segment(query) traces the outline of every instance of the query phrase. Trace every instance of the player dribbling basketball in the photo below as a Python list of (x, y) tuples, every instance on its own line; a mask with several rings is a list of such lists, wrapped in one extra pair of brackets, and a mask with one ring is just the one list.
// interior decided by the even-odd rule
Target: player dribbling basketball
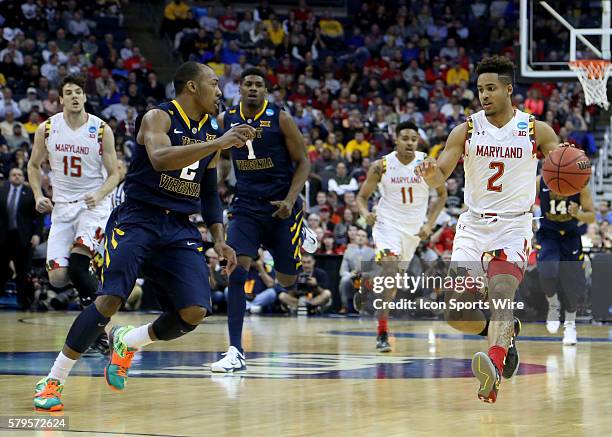
[[(538, 160), (537, 155), (538, 147), (545, 155), (558, 146), (558, 139), (551, 127), (526, 113), (513, 108), (511, 99), (513, 88), (514, 65), (506, 57), (494, 56), (482, 60), (477, 66), (479, 99), (483, 109), (469, 117), (467, 121), (453, 129), (438, 160), (428, 159), (418, 167), (417, 173), (422, 175), (430, 186), (438, 187), (447, 179), (463, 155), (465, 175), (465, 202), (469, 209), (460, 216), (451, 259), (451, 271), (459, 274), (486, 275), (488, 279), (488, 296), (491, 312), (490, 321), (481, 310), (446, 311), (446, 319), (450, 325), (464, 332), (488, 337), (489, 345), (488, 353), (479, 352), (474, 355), (472, 362), (473, 373), (480, 382), (478, 397), (489, 404), (495, 402), (502, 375), (507, 378), (512, 377), (518, 366), (518, 354), (514, 340), (520, 330), (520, 322), (514, 319), (510, 303), (521, 280), (527, 263), (532, 236), (532, 217), (530, 209), (535, 200), (535, 183)], [(451, 291), (447, 293), (446, 299), (474, 300), (477, 294), (467, 292), (460, 294)], [(502, 308), (492, 305), (494, 301), (507, 303)]]

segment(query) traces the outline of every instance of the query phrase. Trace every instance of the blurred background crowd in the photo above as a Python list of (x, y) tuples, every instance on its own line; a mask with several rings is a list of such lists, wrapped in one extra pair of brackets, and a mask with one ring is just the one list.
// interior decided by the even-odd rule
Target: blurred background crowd
[[(254, 65), (266, 72), (271, 100), (290, 111), (302, 132), (312, 168), (305, 192), (308, 226), (318, 234), (320, 245), (309, 271), (318, 289), (330, 291), (331, 301), (317, 310), (345, 313), (353, 311), (351, 300), (341, 289), (350, 288), (358, 274), (359, 264), (373, 256), (371, 230), (358, 213), (355, 197), (371, 163), (393, 149), (393, 131), (397, 123), (412, 119), (420, 128), (420, 149), (437, 158), (451, 129), (480, 108), (475, 88), (475, 65), (484, 55), (500, 53), (514, 60), (518, 34), (518, 1), (503, 0), (462, 2), (450, 0), (386, 2), (365, 1), (351, 13), (310, 8), (304, 0), (277, 13), (266, 1), (239, 10), (230, 4), (206, 7), (179, 0), (167, 3), (159, 22), (159, 44), (169, 44), (177, 64), (188, 59), (206, 63), (217, 71), (226, 106), (236, 104), (239, 98), (239, 77), (242, 70)], [(175, 95), (171, 82), (161, 83), (156, 72), (161, 66), (152, 64), (130, 38), (124, 23), (124, 3), (119, 0), (80, 2), (73, 0), (0, 1), (0, 182), (8, 190), (10, 172), (22, 172), (21, 183), (27, 184), (26, 168), (36, 127), (61, 109), (57, 86), (66, 75), (80, 73), (86, 77), (87, 110), (104, 118), (114, 130), (118, 157), (128, 166), (134, 145), (134, 124), (137, 114)], [(585, 107), (583, 91), (577, 82), (515, 84), (513, 105), (552, 125), (561, 140), (573, 143), (597, 160), (598, 150), (593, 131), (598, 112), (592, 107)], [(433, 235), (419, 250), (415, 263), (447, 259), (452, 248), (457, 216), (465, 209), (463, 197), (463, 171), (460, 164), (447, 183), (448, 200)], [(280, 310), (274, 293), (273, 262), (264, 252), (254, 268), (250, 298), (253, 312)], [(47, 215), (33, 231), (40, 238), (29, 241), (34, 248), (34, 265), (28, 280), (38, 297), (32, 309), (44, 309), (53, 290), (46, 291), (44, 264), (46, 235), (51, 221)], [(586, 251), (599, 251), (612, 249), (611, 211), (608, 202), (597, 202), (597, 223), (588, 226), (582, 240)], [(223, 311), (223, 292), (227, 281), (213, 251), (208, 251), (217, 310)], [(220, 165), (219, 193), (226, 206), (231, 200), (234, 179), (228, 154)], [(543, 23), (538, 50), (550, 50), (558, 34), (551, 23)], [(129, 308), (155, 308), (147, 297), (146, 282), (140, 281)], [(14, 289), (12, 265), (1, 263), (0, 288)], [(42, 179), (45, 194), (52, 196), (48, 165), (44, 165)], [(210, 239), (204, 224), (198, 223), (204, 242)]]

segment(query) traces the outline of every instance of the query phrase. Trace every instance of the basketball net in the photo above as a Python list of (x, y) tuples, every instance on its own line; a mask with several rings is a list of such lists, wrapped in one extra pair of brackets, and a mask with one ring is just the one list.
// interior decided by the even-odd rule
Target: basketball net
[(607, 97), (607, 82), (612, 70), (612, 62), (604, 60), (578, 60), (569, 62), (569, 67), (576, 73), (585, 93), (585, 101), (586, 105), (598, 105), (606, 110), (610, 107)]

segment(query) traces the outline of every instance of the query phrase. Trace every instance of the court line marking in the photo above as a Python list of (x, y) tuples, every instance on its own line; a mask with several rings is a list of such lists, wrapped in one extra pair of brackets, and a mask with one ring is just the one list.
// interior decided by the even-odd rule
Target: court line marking
[[(343, 336), (376, 337), (376, 332), (372, 331), (329, 330), (324, 332), (325, 334)], [(468, 334), (455, 334), (435, 333), (435, 339), (462, 340), (481, 340), (485, 338), (481, 336)], [(563, 337), (531, 336), (519, 336), (518, 339), (519, 342), (531, 341), (536, 342), (561, 342)], [(394, 332), (389, 335), (397, 338), (430, 339), (430, 334), (426, 333), (416, 333)], [(612, 338), (598, 337), (578, 337), (578, 344), (583, 343), (612, 343)]]

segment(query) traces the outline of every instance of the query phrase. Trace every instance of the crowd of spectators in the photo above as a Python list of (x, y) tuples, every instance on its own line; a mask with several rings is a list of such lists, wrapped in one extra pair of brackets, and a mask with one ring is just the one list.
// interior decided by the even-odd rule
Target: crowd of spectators
[[(481, 108), (475, 91), (475, 65), (482, 56), (499, 53), (514, 59), (518, 32), (518, 2), (501, 0), (464, 2), (446, 1), (363, 2), (360, 9), (350, 16), (334, 16), (328, 9), (318, 14), (304, 2), (279, 15), (264, 0), (251, 8), (237, 10), (234, 6), (195, 7), (182, 0), (173, 0), (165, 6), (160, 33), (171, 40), (177, 57), (206, 63), (216, 70), (227, 106), (237, 103), (240, 71), (252, 65), (266, 72), (270, 92), (269, 99), (290, 111), (303, 135), (312, 169), (306, 188), (307, 223), (319, 236), (318, 256), (343, 256), (339, 287), (341, 300), (336, 306), (345, 311), (351, 308), (346, 292), (355, 273), (353, 257), (365, 257), (364, 247), (371, 249), (371, 230), (359, 214), (354, 198), (372, 162), (393, 149), (393, 130), (397, 123), (412, 119), (420, 128), (421, 150), (437, 158), (451, 129)], [(173, 95), (172, 83), (160, 84), (153, 66), (126, 35), (120, 0), (94, 1), (0, 1), (0, 178), (6, 177), (13, 166), (25, 170), (36, 126), (60, 110), (57, 86), (67, 74), (80, 73), (87, 77), (87, 110), (106, 119), (115, 132), (118, 157), (129, 162), (133, 145), (134, 123), (137, 113)], [(585, 109), (582, 88), (576, 83), (516, 84), (512, 100), (516, 107), (550, 123), (563, 141), (571, 141), (594, 157), (598, 149), (590, 131), (595, 119), (594, 108)], [(429, 257), (444, 257), (450, 254), (457, 216), (463, 209), (463, 172), (460, 165), (447, 183), (449, 196), (437, 228), (423, 252)], [(589, 226), (586, 236), (595, 248), (612, 246), (612, 234), (607, 224), (612, 217), (607, 204), (600, 203), (598, 224)], [(219, 190), (225, 204), (230, 202), (234, 178), (226, 155)], [(42, 183), (50, 193), (47, 176)]]

